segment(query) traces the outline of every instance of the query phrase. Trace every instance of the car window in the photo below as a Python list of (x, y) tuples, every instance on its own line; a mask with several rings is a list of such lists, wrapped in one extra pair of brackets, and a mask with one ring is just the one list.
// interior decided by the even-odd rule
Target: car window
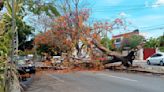
[(157, 58), (158, 57), (162, 56), (162, 54), (157, 54)]
[(156, 57), (158, 55), (156, 54), (155, 54), (150, 57)]
[(151, 57), (161, 57), (163, 55), (159, 54), (155, 54)]

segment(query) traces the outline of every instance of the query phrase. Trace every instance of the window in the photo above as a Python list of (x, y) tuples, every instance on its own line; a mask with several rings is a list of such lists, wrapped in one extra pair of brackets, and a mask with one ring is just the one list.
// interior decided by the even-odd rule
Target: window
[(156, 54), (155, 54), (150, 57), (156, 57)]
[(163, 55), (160, 54), (155, 54), (151, 57), (159, 57)]
[(163, 56), (161, 54), (157, 54), (157, 57)]
[(119, 42), (121, 42), (121, 39), (119, 37), (117, 40), (116, 38), (116, 43)]

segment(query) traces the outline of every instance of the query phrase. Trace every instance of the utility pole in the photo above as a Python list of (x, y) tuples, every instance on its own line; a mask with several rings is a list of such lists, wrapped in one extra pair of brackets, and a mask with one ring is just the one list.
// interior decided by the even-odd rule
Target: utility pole
[(14, 61), (14, 56), (16, 48), (15, 50), (15, 48), (17, 41), (17, 36), (16, 38), (17, 33), (16, 30), (15, 17), (15, 9), (14, 11), (15, 4), (14, 6), (15, 0), (12, 0), (12, 27), (11, 32), (12, 30), (12, 36), (11, 49), (11, 62), (13, 65)]
[(107, 37), (108, 32), (106, 31), (105, 37), (106, 41), (106, 46), (109, 50), (109, 44), (108, 41), (109, 43), (108, 39), (108, 35)]

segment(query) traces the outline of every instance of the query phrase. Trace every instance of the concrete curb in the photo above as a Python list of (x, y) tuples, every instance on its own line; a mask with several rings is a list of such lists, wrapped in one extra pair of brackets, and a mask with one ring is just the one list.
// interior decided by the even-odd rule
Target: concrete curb
[(150, 66), (146, 66), (138, 64), (137, 65), (144, 69), (151, 71), (154, 71), (164, 73), (164, 65), (163, 67), (159, 66), (155, 66), (157, 67), (153, 66), (149, 65)]
[(159, 75), (164, 75), (164, 72), (159, 72), (151, 70), (144, 69), (140, 68), (142, 69), (129, 69), (129, 71), (130, 71), (134, 72), (132, 71), (136, 72), (145, 73), (149, 73)]
[(34, 79), (34, 76), (36, 75), (32, 75), (31, 78), (28, 78), (27, 81), (20, 82), (21, 86), (22, 86), (23, 90), (26, 90), (30, 84), (31, 84)]
[(156, 73), (160, 72), (158, 73), (164, 73), (164, 66), (161, 66), (157, 65), (159, 66), (155, 65), (147, 65), (146, 61), (144, 60), (136, 60), (138, 61), (134, 61), (134, 65), (139, 66), (143, 69), (145, 69), (147, 71), (158, 72)]
[(160, 73), (162, 74), (163, 73), (164, 75), (164, 67), (156, 68), (149, 66), (151, 67), (148, 67), (140, 66), (147, 71)]
[(114, 71), (123, 71), (135, 73), (148, 73), (158, 75), (164, 75), (164, 66), (161, 70), (161, 68), (154, 68), (150, 66), (151, 67), (144, 67), (140, 65), (134, 65), (132, 68), (128, 68), (128, 69), (122, 66), (119, 66), (119, 64), (111, 64), (111, 65), (106, 67), (106, 69), (108, 69)]
[(155, 75), (159, 75), (164, 76), (164, 73), (162, 72), (160, 72), (152, 71), (140, 68), (136, 69), (123, 69), (119, 68), (121, 69), (116, 68), (114, 69), (110, 69), (108, 70), (117, 71), (122, 71), (126, 72), (124, 71), (131, 73), (147, 73)]

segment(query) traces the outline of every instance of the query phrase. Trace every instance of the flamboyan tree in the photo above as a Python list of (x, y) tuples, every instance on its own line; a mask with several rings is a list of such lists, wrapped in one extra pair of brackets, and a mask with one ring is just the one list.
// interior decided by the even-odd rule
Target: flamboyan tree
[[(45, 44), (49, 46), (52, 46), (52, 48), (56, 48), (62, 50), (67, 49), (64, 47), (68, 47), (67, 52), (72, 52), (75, 50), (77, 50), (77, 56), (80, 57), (81, 57), (81, 52), (83, 48), (87, 48), (87, 51), (92, 53), (88, 53), (90, 54), (94, 54), (92, 52), (96, 47), (107, 55), (113, 55), (123, 61), (125, 60), (119, 56), (122, 56), (116, 52), (110, 50), (102, 45), (101, 42), (102, 37), (103, 37), (114, 30), (119, 28), (123, 28), (126, 29), (126, 23), (121, 18), (117, 18), (110, 22), (95, 22), (91, 25), (89, 25), (88, 26), (87, 21), (89, 18), (90, 14), (90, 10), (88, 9), (80, 9), (79, 6), (79, 0), (62, 0), (65, 1), (65, 2), (62, 8), (64, 12), (62, 13), (63, 15), (55, 19), (52, 27), (51, 30), (39, 35), (35, 38), (35, 43), (38, 44)], [(73, 1), (71, 4), (70, 1)], [(71, 6), (73, 7), (75, 8), (71, 8)]]
[(68, 41), (66, 41), (66, 37), (65, 39), (64, 35), (60, 35), (59, 32), (55, 32), (51, 30), (48, 31), (44, 33), (41, 33), (36, 36), (34, 40), (34, 43), (37, 47), (38, 51), (40, 54), (43, 53), (47, 53), (51, 55), (58, 54), (60, 54), (62, 52), (68, 52), (71, 46), (70, 45)]
[[(81, 38), (81, 41), (83, 41), (86, 39), (83, 39), (81, 35), (83, 34), (75, 29), (77, 28), (76, 25), (73, 23), (76, 21), (76, 17), (75, 16), (71, 16), (71, 17), (67, 15), (63, 15), (65, 16), (62, 16), (54, 20), (54, 24), (52, 30), (50, 31), (48, 31), (42, 34), (39, 34), (35, 39), (35, 43), (38, 44), (46, 44), (46, 45), (58, 48), (59, 51), (64, 51), (64, 49), (67, 53), (68, 50), (71, 51), (73, 50), (73, 47), (77, 47), (75, 48), (79, 49), (77, 45)], [(87, 16), (79, 16), (79, 18), (80, 22), (78, 23), (79, 27), (84, 29), (82, 22), (86, 17)], [(85, 15), (83, 10), (81, 13), (83, 15)], [(84, 28), (87, 29), (87, 28), (88, 27)], [(65, 50), (66, 48), (67, 50)]]
[[(89, 47), (89, 49), (93, 49), (90, 47), (94, 47), (94, 45), (100, 43), (102, 36), (103, 36), (109, 32), (112, 32), (113, 29), (116, 29), (122, 26), (125, 26), (125, 24), (123, 20), (119, 18), (114, 19), (113, 21), (109, 23), (108, 21), (106, 22), (96, 22), (91, 25), (87, 25), (88, 20), (90, 15), (91, 14), (89, 9), (83, 8), (80, 8), (80, 6), (82, 6), (84, 7), (86, 2), (85, 0), (62, 0), (62, 4), (61, 5), (62, 9), (64, 12), (64, 17), (62, 21), (61, 25), (59, 25), (60, 27), (64, 25), (65, 26), (67, 27), (67, 35), (69, 39), (70, 40), (77, 51), (77, 56), (81, 56), (81, 51), (83, 48), (84, 47)], [(82, 2), (84, 5), (81, 5)], [(57, 27), (56, 24), (55, 27)], [(53, 28), (56, 29), (58, 28)]]
[(87, 9), (86, 9), (79, 11), (78, 14), (76, 12), (72, 12), (70, 16), (70, 14), (68, 14), (61, 16), (54, 20), (54, 24), (51, 30), (52, 31), (48, 31), (39, 35), (35, 38), (35, 43), (40, 45), (43, 44), (54, 48), (58, 48), (54, 50), (63, 52), (65, 49), (65, 52), (73, 52), (76, 48), (77, 52), (77, 56), (81, 57), (81, 52), (83, 48), (85, 48), (89, 51), (88, 52), (92, 50), (95, 44), (101, 48), (103, 47), (98, 45), (100, 45), (100, 44), (102, 36), (108, 32), (110, 32), (117, 26), (123, 26), (123, 23), (120, 18), (119, 20), (118, 18), (112, 22), (111, 23), (105, 22), (96, 22), (92, 25), (94, 26), (88, 26), (85, 22), (88, 20), (89, 16), (89, 10)]

